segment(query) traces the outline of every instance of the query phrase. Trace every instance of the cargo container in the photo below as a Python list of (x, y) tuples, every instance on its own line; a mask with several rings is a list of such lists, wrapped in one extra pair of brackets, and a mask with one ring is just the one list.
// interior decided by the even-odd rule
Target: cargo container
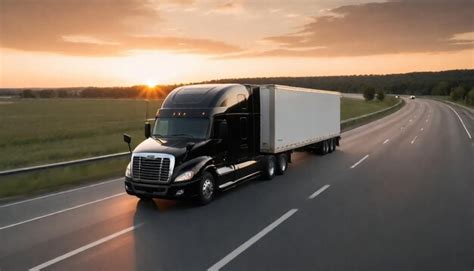
[(260, 131), (260, 151), (266, 153), (278, 153), (302, 147), (334, 138), (337, 138), (340, 134), (340, 94), (336, 92), (276, 85), (264, 85), (260, 87), (260, 114), (261, 118)]

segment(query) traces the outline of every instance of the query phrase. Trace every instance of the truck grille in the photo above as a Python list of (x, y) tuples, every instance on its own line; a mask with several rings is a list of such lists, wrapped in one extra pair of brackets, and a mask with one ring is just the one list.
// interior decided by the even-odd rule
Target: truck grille
[(138, 180), (144, 181), (165, 183), (169, 181), (171, 169), (171, 159), (166, 157), (160, 157), (152, 158), (137, 156), (136, 155), (133, 159), (132, 169), (133, 179)]

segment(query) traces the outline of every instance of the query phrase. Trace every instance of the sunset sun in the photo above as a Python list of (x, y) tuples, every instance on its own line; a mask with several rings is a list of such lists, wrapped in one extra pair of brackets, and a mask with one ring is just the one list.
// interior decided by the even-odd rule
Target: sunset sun
[(145, 85), (149, 87), (150, 88), (154, 88), (157, 84), (157, 82), (155, 80), (149, 79), (145, 81)]

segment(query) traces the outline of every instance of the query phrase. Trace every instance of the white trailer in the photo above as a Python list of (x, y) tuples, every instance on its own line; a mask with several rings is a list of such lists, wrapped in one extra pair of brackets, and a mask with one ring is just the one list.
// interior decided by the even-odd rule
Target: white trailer
[(341, 94), (337, 92), (277, 85), (261, 85), (260, 90), (260, 151), (263, 153), (279, 153), (308, 146), (320, 146), (325, 149), (327, 144), (330, 152), (331, 144), (336, 144), (340, 136), (340, 100)]

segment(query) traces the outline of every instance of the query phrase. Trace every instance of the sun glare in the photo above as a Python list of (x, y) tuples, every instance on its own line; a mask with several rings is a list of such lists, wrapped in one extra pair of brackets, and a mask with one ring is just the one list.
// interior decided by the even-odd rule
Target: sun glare
[(150, 88), (154, 88), (157, 84), (158, 83), (154, 80), (148, 79), (150, 80), (147, 80), (145, 84)]

